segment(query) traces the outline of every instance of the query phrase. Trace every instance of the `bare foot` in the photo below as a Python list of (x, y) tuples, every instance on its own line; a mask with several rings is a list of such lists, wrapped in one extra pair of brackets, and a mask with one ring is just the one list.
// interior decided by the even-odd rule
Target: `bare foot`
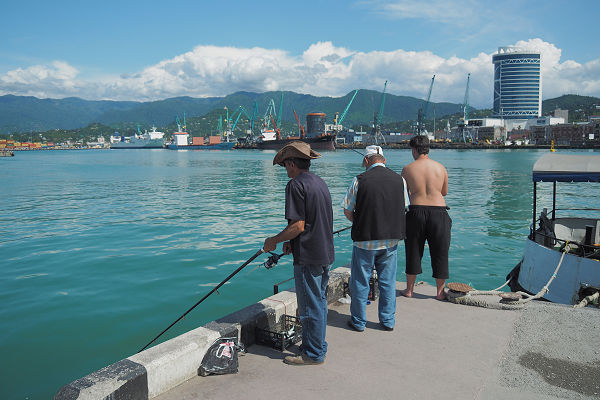
[(447, 300), (447, 297), (445, 292), (443, 290), (440, 295), (439, 293), (436, 297), (437, 300), (443, 301)]
[(413, 292), (408, 290), (409, 289), (405, 289), (400, 291), (401, 295), (408, 298), (412, 298), (413, 294)]

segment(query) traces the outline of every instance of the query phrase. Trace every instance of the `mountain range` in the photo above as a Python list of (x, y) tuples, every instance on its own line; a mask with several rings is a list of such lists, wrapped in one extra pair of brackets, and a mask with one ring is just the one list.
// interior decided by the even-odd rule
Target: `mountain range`
[[(332, 122), (336, 111), (341, 115), (354, 95), (353, 91), (341, 97), (320, 97), (287, 91), (261, 93), (237, 92), (224, 97), (194, 98), (190, 97), (179, 97), (149, 102), (117, 101), (94, 101), (77, 98), (51, 99), (41, 99), (34, 97), (8, 95), (0, 96), (0, 134), (31, 132), (41, 132), (56, 129), (77, 129), (93, 123), (99, 123), (117, 128), (153, 125), (160, 127), (173, 124), (178, 115), (181, 120), (185, 111), (186, 118), (201, 117), (215, 110), (223, 110), (226, 106), (232, 113), (241, 105), (251, 117), (256, 103), (258, 107), (258, 118), (262, 118), (272, 98), (278, 113), (283, 94), (282, 121), (295, 124), (294, 109), (300, 118), (301, 123), (305, 124), (304, 115), (311, 112), (323, 112), (327, 114), (327, 121)], [(344, 119), (344, 125), (368, 124), (372, 122), (375, 112), (380, 109), (382, 93), (371, 90), (359, 90)], [(425, 100), (411, 97), (386, 94), (382, 122), (416, 119), (419, 108), (424, 108)], [(453, 103), (429, 103), (427, 115), (430, 119), (434, 111), (439, 116), (460, 112), (462, 105)]]
[[(96, 123), (118, 130), (135, 130), (137, 123), (146, 129), (153, 125), (174, 130), (176, 117), (183, 121), (183, 116), (201, 132), (215, 130), (218, 120), (226, 116), (225, 106), (229, 111), (230, 117), (241, 105), (250, 117), (257, 104), (258, 110), (256, 120), (263, 118), (269, 103), (273, 100), (278, 114), (281, 102), (282, 125), (288, 127), (296, 125), (294, 110), (298, 115), (302, 124), (306, 123), (304, 116), (311, 112), (323, 112), (327, 114), (327, 122), (332, 123), (336, 111), (341, 116), (353, 97), (354, 91), (340, 97), (320, 97), (287, 91), (261, 93), (237, 92), (224, 97), (194, 98), (190, 97), (178, 97), (149, 102), (119, 101), (94, 101), (77, 98), (51, 99), (40, 99), (35, 97), (7, 95), (0, 96), (0, 134), (79, 129)], [(564, 95), (557, 98), (544, 100), (542, 105), (543, 115), (547, 115), (557, 108), (569, 110), (569, 122), (586, 120), (591, 115), (600, 114), (600, 99), (595, 97), (572, 95)], [(382, 92), (370, 90), (359, 90), (350, 107), (343, 122), (345, 126), (371, 125), (375, 113), (381, 108)], [(382, 124), (393, 122), (416, 120), (419, 108), (424, 108), (426, 101), (412, 97), (385, 94)], [(462, 111), (462, 104), (442, 102), (428, 104), (427, 119), (452, 115), (458, 116)], [(476, 110), (469, 107), (472, 117), (490, 115), (492, 110), (471, 113)]]

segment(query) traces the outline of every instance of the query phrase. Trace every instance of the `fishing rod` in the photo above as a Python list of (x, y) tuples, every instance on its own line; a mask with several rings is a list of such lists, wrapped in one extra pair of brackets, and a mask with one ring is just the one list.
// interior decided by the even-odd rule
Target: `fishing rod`
[[(266, 253), (262, 248), (258, 251), (243, 264), (222, 281), (201, 299), (159, 334), (142, 348), (137, 352), (139, 353), (147, 348), (172, 327), (196, 307), (238, 273), (261, 254)], [(277, 254), (272, 252), (268, 252), (272, 255), (262, 264), (266, 269), (270, 269), (277, 265), (279, 259), (286, 253)], [(334, 235), (351, 228), (351, 226), (347, 227), (334, 232), (333, 233)]]
[(351, 150), (359, 154), (364, 157), (365, 157), (365, 154), (364, 154), (353, 148), (351, 148)]
[(201, 303), (213, 293), (215, 292), (223, 285), (239, 272), (256, 258), (264, 252), (262, 248), (258, 251), (243, 264), (232, 273), (226, 278), (222, 281), (200, 300), (194, 305), (190, 308), (176, 320), (158, 335), (142, 348), (137, 352), (139, 353), (144, 350), (153, 343), (173, 326), (183, 318), (197, 306)]
[(344, 231), (352, 228), (352, 226), (347, 226), (349, 227), (346, 227), (337, 231), (335, 231), (334, 230), (333, 235), (338, 234)]

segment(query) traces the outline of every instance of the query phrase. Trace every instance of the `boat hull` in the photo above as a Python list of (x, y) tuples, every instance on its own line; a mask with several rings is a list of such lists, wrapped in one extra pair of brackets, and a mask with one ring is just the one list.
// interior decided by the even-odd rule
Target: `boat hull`
[(168, 144), (166, 149), (175, 150), (231, 150), (235, 146), (236, 142), (222, 142), (220, 143), (204, 145), (186, 145)]
[[(335, 150), (335, 135), (327, 135), (325, 136), (300, 139), (304, 142), (309, 143), (312, 149), (319, 150)], [(261, 149), (278, 150), (285, 146), (285, 145), (294, 141), (301, 140), (296, 138), (297, 139), (283, 139), (261, 142), (256, 142), (256, 148)]]
[(111, 143), (110, 146), (111, 149), (155, 149), (164, 147), (162, 138), (157, 140), (133, 140), (130, 142), (119, 142)]
[[(578, 304), (581, 288), (591, 287), (600, 288), (600, 262), (593, 259), (580, 257), (570, 254), (565, 254), (559, 271), (549, 288), (549, 292), (545, 294), (544, 298), (552, 302), (566, 304)], [(552, 276), (560, 260), (562, 253), (558, 251), (539, 244), (527, 238), (525, 250), (518, 276), (518, 284), (526, 291), (533, 294), (537, 293), (545, 286)]]

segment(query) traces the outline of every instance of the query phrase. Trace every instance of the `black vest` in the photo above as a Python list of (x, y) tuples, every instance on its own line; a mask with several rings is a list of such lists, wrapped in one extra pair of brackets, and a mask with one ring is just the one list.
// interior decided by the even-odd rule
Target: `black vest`
[(405, 215), (404, 186), (402, 176), (385, 167), (377, 166), (357, 176), (358, 182), (358, 187), (351, 234), (353, 241), (361, 241), (394, 239), (405, 240)]

